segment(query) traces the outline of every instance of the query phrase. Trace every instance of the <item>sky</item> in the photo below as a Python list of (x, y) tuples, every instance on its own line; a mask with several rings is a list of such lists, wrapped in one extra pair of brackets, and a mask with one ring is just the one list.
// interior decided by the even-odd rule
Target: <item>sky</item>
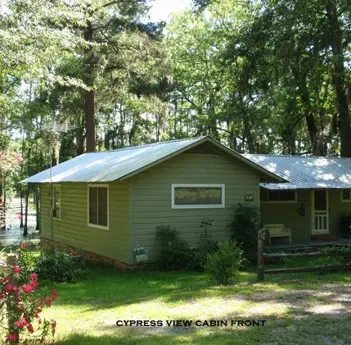
[(150, 11), (150, 20), (153, 21), (168, 21), (170, 14), (174, 12), (178, 12), (191, 7), (192, 0), (154, 0), (152, 3), (152, 7)]

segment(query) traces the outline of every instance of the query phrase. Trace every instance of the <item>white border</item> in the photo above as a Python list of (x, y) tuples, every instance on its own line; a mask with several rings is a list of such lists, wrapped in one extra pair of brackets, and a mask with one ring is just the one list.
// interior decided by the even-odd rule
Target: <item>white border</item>
[[(87, 187), (87, 224), (88, 226), (105, 230), (109, 230), (109, 185), (107, 184), (88, 184)], [(103, 226), (95, 224), (89, 223), (89, 188), (91, 187), (103, 187), (107, 188), (107, 226)]]
[[(273, 192), (294, 192), (294, 200), (278, 201), (280, 200), (268, 201), (261, 201), (261, 203), (268, 204), (279, 204), (281, 203), (286, 204), (297, 203), (297, 191), (293, 190), (272, 190), (270, 191)], [(267, 191), (267, 193), (271, 190), (263, 189)]]
[(349, 192), (349, 196), (351, 192), (351, 189), (345, 188), (340, 191), (341, 201), (343, 203), (349, 203), (351, 202), (351, 198), (347, 199), (343, 199), (343, 190), (348, 190)]
[[(52, 187), (52, 203), (51, 201), (52, 207), (52, 219), (60, 221), (62, 216), (62, 189), (60, 184), (53, 184)], [(54, 198), (55, 192), (54, 194), (55, 187), (58, 187), (60, 191), (60, 217), (55, 217), (53, 216), (54, 210)]]
[[(225, 208), (225, 184), (172, 184), (171, 187), (171, 208), (174, 209), (197, 209), (216, 208)], [(222, 197), (221, 204), (212, 204), (190, 205), (176, 205), (174, 201), (175, 195), (175, 188), (178, 188), (176, 187), (194, 188), (198, 187), (209, 188), (213, 187), (222, 189)]]
[(311, 209), (312, 213), (311, 218), (311, 233), (312, 235), (325, 234), (329, 234), (329, 194), (328, 190), (324, 190), (326, 193), (326, 209), (327, 225), (327, 229), (323, 230), (315, 230), (315, 202), (315, 190), (312, 190), (311, 193)]

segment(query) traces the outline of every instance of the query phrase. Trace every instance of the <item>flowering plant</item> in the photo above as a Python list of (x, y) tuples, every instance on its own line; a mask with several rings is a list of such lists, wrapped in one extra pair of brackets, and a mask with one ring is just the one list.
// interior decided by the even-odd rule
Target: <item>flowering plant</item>
[(0, 278), (0, 327), (5, 331), (5, 335), (2, 340), (2, 344), (19, 344), (23, 345), (36, 344), (53, 344), (56, 326), (56, 322), (52, 320), (47, 320), (40, 315), (44, 307), (50, 307), (57, 297), (57, 292), (54, 288), (50, 297), (42, 298), (33, 292), (38, 289), (38, 278), (36, 273), (29, 273), (21, 267), (17, 265), (13, 265), (9, 270), (8, 274)]

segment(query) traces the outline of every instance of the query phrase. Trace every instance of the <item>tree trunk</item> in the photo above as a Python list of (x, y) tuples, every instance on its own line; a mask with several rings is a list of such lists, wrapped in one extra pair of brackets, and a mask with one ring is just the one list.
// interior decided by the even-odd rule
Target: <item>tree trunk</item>
[(340, 148), (341, 157), (351, 157), (351, 130), (350, 117), (344, 75), (345, 77), (343, 42), (343, 35), (338, 15), (338, 11), (335, 0), (329, 0), (327, 3), (327, 16), (330, 27), (330, 44), (332, 49), (334, 69), (333, 81), (336, 97), (337, 106), (339, 118)]
[[(94, 86), (93, 79), (92, 75), (93, 75), (94, 66), (93, 55), (93, 48), (90, 46), (88, 46), (85, 52), (86, 56), (86, 65), (87, 69), (85, 73), (88, 75), (86, 83), (91, 89), (88, 91), (86, 91), (85, 98), (85, 105), (86, 127), (86, 152), (95, 152), (95, 115), (94, 111), (95, 101), (93, 86)], [(89, 21), (87, 27), (85, 30), (84, 35), (84, 39), (88, 42), (93, 42), (93, 30), (92, 26)]]

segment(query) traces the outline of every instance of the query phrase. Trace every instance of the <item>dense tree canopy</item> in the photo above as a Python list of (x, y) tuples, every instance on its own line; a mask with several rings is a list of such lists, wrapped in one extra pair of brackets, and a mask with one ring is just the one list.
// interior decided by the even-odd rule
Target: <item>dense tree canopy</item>
[(350, 100), (351, 96), (351, 2), (346, 0), (264, 0), (258, 1), (228, 0), (194, 1), (193, 7), (173, 15), (169, 23), (149, 23), (147, 17), (150, 3), (145, 0), (57, 0), (3, 0), (0, 7), (0, 152), (16, 152), (24, 157), (20, 175), (26, 176), (87, 151), (104, 150), (168, 139), (202, 135), (210, 135), (240, 152), (351, 156)]

